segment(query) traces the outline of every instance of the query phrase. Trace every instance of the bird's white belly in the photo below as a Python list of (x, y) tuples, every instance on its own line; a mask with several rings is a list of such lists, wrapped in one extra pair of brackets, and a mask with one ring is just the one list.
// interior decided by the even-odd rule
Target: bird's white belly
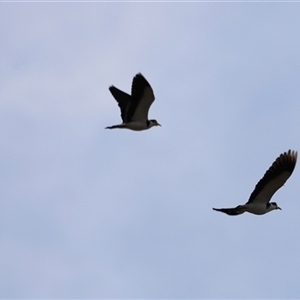
[(126, 127), (132, 130), (139, 131), (148, 129), (151, 128), (147, 126), (146, 121), (142, 121), (144, 122), (131, 122), (126, 124)]
[(257, 203), (250, 203), (244, 206), (246, 206), (246, 211), (247, 211), (254, 214), (261, 215), (266, 213), (267, 212), (266, 209), (266, 204), (262, 203), (263, 204)]

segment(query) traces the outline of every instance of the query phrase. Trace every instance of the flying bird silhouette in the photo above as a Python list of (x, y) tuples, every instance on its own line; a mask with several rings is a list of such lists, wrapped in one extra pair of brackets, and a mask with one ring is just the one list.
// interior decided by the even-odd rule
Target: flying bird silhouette
[(148, 113), (151, 105), (155, 99), (153, 91), (150, 85), (141, 73), (138, 73), (133, 79), (131, 91), (131, 95), (124, 92), (113, 86), (110, 86), (109, 89), (116, 101), (117, 101), (121, 111), (121, 116), (123, 123), (118, 125), (109, 126), (105, 128), (107, 129), (124, 128), (139, 131), (148, 129), (154, 126), (162, 126), (154, 119), (148, 120)]
[(278, 189), (280, 189), (291, 175), (295, 167), (297, 159), (297, 152), (289, 150), (285, 152), (278, 157), (264, 175), (262, 179), (258, 182), (247, 203), (243, 205), (239, 205), (234, 208), (213, 208), (213, 210), (225, 213), (232, 216), (241, 214), (245, 212), (248, 212), (253, 214), (260, 215), (267, 213), (273, 210), (281, 209), (276, 202), (270, 202), (272, 197)]

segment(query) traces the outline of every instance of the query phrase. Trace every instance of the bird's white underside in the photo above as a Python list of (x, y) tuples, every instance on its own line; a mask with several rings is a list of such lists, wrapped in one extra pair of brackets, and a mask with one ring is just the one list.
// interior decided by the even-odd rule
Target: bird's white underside
[(245, 209), (245, 211), (255, 214), (260, 215), (261, 215), (266, 213), (272, 210), (276, 209), (272, 204), (268, 207), (266, 209), (266, 204), (264, 203), (249, 203), (241, 206)]
[(125, 128), (126, 128), (137, 131), (145, 130), (151, 128), (147, 126), (146, 120), (144, 121), (136, 121), (124, 124), (123, 124)]

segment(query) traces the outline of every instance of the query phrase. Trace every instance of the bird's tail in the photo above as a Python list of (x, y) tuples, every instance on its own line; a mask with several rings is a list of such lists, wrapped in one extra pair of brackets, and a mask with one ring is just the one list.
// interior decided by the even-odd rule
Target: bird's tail
[(225, 213), (232, 216), (239, 215), (245, 212), (244, 206), (240, 205), (234, 208), (223, 208), (219, 209), (217, 208), (213, 208), (213, 210)]
[(122, 128), (126, 128), (125, 124), (118, 124), (120, 125), (116, 125), (105, 127), (105, 129), (111, 129)]

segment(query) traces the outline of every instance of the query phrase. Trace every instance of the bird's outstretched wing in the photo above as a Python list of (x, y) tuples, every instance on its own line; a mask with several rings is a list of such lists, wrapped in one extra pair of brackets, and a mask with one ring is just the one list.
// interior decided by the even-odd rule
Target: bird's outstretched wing
[(235, 216), (235, 215), (239, 215), (245, 212), (245, 210), (242, 205), (240, 205), (234, 208), (220, 208), (222, 209), (213, 208), (213, 210), (225, 213), (228, 215)]
[(288, 150), (288, 152), (285, 152), (276, 159), (271, 166), (266, 172), (261, 180), (257, 184), (254, 190), (251, 194), (249, 199), (247, 203), (259, 202), (262, 203), (268, 203), (276, 191), (284, 185), (284, 184), (291, 175), (295, 167), (297, 159), (297, 152), (295, 151)]
[(121, 117), (123, 121), (123, 123), (127, 123), (128, 121), (127, 112), (129, 105), (129, 104), (131, 101), (131, 96), (128, 94), (124, 92), (113, 86), (110, 86), (109, 89), (111, 93), (115, 99), (117, 101), (121, 111)]
[(128, 106), (127, 117), (128, 121), (143, 121), (148, 120), (148, 112), (151, 105), (154, 101), (155, 97), (152, 88), (148, 82), (141, 73), (138, 73), (133, 79), (131, 93), (131, 99), (129, 107)]

